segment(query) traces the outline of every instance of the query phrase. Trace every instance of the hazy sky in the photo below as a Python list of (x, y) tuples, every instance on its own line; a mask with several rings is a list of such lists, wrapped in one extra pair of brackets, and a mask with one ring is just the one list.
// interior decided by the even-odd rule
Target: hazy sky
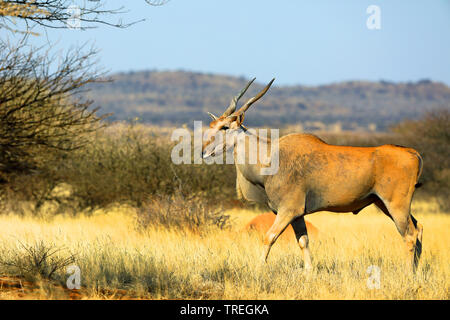
[[(299, 84), (314, 85), (346, 80), (367, 80), (414, 81), (425, 78), (450, 84), (450, 0), (370, 0), (326, 0), (304, 1), (229, 0), (225, 1), (199, 0), (172, 0), (162, 7), (151, 7), (142, 0), (120, 1), (130, 12), (121, 16), (126, 22), (145, 18), (147, 20), (123, 30), (102, 26), (90, 31), (68, 30), (48, 31), (48, 38), (52, 41), (57, 41), (60, 48), (93, 40), (100, 50), (100, 63), (112, 72), (149, 69), (166, 70), (185, 70), (257, 77), (258, 81), (265, 82), (273, 77), (277, 77), (277, 84)], [(369, 30), (365, 24), (369, 16), (365, 11), (369, 5), (378, 5), (381, 10), (381, 30)], [(37, 41), (42, 41), (46, 36), (41, 36)], [(113, 4), (119, 1), (108, 1)]]

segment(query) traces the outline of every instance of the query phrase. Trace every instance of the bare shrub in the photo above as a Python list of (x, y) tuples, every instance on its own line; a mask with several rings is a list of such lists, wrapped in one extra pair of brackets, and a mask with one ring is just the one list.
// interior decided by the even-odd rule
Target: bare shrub
[(154, 196), (139, 209), (138, 216), (138, 223), (140, 227), (145, 228), (151, 225), (161, 226), (169, 228), (187, 229), (196, 232), (209, 227), (216, 227), (220, 229), (224, 229), (230, 227), (230, 216), (224, 213), (223, 209), (208, 205), (203, 198), (196, 195), (185, 196), (181, 192), (173, 195), (162, 195)]
[(64, 157), (64, 153), (78, 149), (88, 142), (89, 133), (96, 131), (103, 125), (100, 121), (103, 117), (97, 116), (96, 109), (91, 108), (92, 101), (80, 98), (79, 94), (86, 89), (85, 85), (94, 82), (103, 74), (94, 68), (92, 58), (96, 55), (95, 50), (72, 50), (61, 56), (53, 56), (48, 52), (53, 48), (39, 49), (35, 48), (28, 44), (26, 38), (16, 46), (0, 42), (0, 183), (9, 181), (17, 175), (30, 173), (37, 170), (45, 170), (45, 165), (59, 158)]
[(59, 176), (61, 180), (72, 186), (76, 197), (83, 200), (82, 207), (103, 207), (115, 202), (123, 202), (140, 207), (152, 196), (159, 194), (164, 195), (177, 195), (179, 185), (178, 181), (173, 179), (175, 173), (182, 181), (189, 182), (189, 192), (207, 199), (213, 198), (219, 201), (232, 198), (235, 192), (234, 183), (228, 183), (235, 180), (234, 166), (208, 165), (173, 165), (171, 158), (171, 149), (174, 143), (170, 141), (169, 137), (158, 132), (152, 131), (147, 126), (136, 124), (113, 124), (105, 130), (96, 133), (92, 143), (82, 150), (76, 151), (66, 158), (58, 165), (55, 173), (49, 179)]
[(63, 249), (52, 244), (47, 244), (42, 241), (40, 241), (33, 244), (24, 244), (19, 241), (19, 247), (14, 249), (10, 249), (9, 252), (4, 252), (0, 258), (0, 265), (8, 274), (12, 274), (32, 280), (41, 279), (53, 279), (55, 273), (63, 269), (75, 261), (75, 257), (73, 254), (65, 255), (60, 254)]
[(35, 208), (39, 209), (40, 205), (51, 198), (51, 193), (54, 188), (61, 183), (66, 183), (73, 188), (73, 207), (82, 210), (90, 208), (104, 207), (114, 203), (127, 203), (134, 206), (140, 207), (152, 196), (159, 194), (164, 195), (177, 195), (179, 183), (173, 179), (174, 173), (183, 181), (189, 182), (189, 192), (205, 199), (214, 199), (216, 203), (224, 204), (235, 196), (235, 168), (231, 165), (194, 165), (173, 165), (171, 159), (171, 149), (174, 143), (170, 141), (169, 137), (144, 125), (119, 123), (111, 125), (105, 129), (92, 134), (91, 143), (78, 150), (73, 151), (53, 160), (32, 175), (13, 176), (2, 188), (3, 198), (15, 203), (23, 201), (31, 201), (36, 204)]

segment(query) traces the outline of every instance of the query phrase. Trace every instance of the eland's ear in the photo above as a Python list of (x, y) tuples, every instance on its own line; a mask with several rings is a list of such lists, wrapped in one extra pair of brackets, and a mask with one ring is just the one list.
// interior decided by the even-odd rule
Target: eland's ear
[(207, 112), (210, 117), (214, 120), (217, 120), (219, 118), (213, 114), (209, 112)]
[(242, 125), (244, 120), (245, 114), (242, 114), (238, 116), (236, 120), (236, 121), (239, 127), (240, 126)]

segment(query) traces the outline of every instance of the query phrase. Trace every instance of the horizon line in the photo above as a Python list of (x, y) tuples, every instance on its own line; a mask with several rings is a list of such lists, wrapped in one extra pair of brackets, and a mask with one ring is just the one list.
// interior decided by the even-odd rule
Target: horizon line
[[(397, 85), (402, 84), (417, 84), (426, 83), (441, 84), (446, 86), (450, 88), (450, 84), (443, 81), (437, 80), (432, 79), (427, 77), (424, 77), (417, 80), (399, 81), (390, 80), (382, 78), (378, 80), (356, 79), (351, 79), (326, 82), (318, 84), (303, 84), (299, 82), (292, 84), (278, 84), (274, 83), (275, 87), (294, 87), (299, 86), (306, 87), (310, 87), (327, 86), (335, 84), (359, 82), (360, 83), (376, 83), (393, 84)], [(169, 73), (189, 73), (203, 75), (226, 77), (240, 79), (247, 81), (251, 78), (250, 76), (242, 75), (229, 74), (220, 72), (213, 72), (184, 69), (182, 68), (166, 69), (162, 69), (150, 68), (148, 69), (142, 69), (138, 70), (134, 69), (115, 71), (108, 72), (106, 76), (111, 76), (124, 74), (128, 74), (148, 72)]]

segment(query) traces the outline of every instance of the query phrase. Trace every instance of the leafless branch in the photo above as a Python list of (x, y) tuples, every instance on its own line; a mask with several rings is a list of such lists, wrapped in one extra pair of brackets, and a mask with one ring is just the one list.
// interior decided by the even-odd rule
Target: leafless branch
[[(106, 5), (107, 2), (102, 0), (94, 1), (52, 0), (0, 0), (0, 28), (4, 28), (16, 32), (27, 32), (35, 25), (47, 28), (62, 29), (66, 29), (71, 27), (68, 22), (72, 19), (77, 19), (80, 23), (79, 29), (84, 30), (98, 27), (100, 25), (106, 25), (119, 28), (125, 28), (137, 23), (146, 19), (128, 22), (123, 22), (119, 17), (115, 22), (111, 17), (128, 13), (124, 6), (111, 8)], [(169, 1), (167, 0), (145, 0), (150, 6), (161, 6)], [(16, 20), (22, 21), (26, 23), (26, 31), (18, 31), (16, 28)]]
[(87, 142), (87, 134), (96, 130), (103, 125), (99, 122), (103, 117), (96, 115), (97, 109), (91, 107), (92, 101), (80, 98), (80, 93), (86, 90), (86, 85), (91, 83), (98, 82), (103, 73), (95, 67), (94, 57), (97, 52), (91, 48), (78, 48), (67, 51), (62, 57), (51, 55), (49, 47), (39, 48), (29, 47), (25, 40), (14, 46), (6, 43), (0, 43), (0, 172), (6, 173), (23, 170), (32, 167), (35, 150), (56, 150), (69, 151), (80, 148)]

